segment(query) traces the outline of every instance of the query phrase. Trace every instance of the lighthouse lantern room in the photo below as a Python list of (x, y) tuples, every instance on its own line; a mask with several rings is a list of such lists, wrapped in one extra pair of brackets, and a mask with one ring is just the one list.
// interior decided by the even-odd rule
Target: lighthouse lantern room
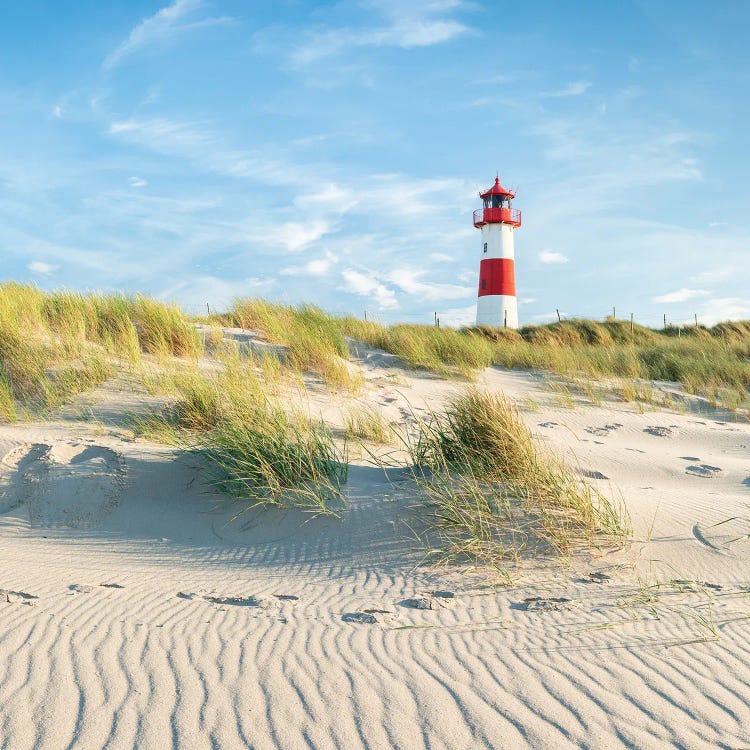
[(502, 187), (497, 176), (493, 187), (480, 194), (484, 206), (474, 212), (474, 226), (481, 229), (481, 253), (476, 325), (518, 328), (518, 317), (515, 284), (514, 253), (514, 232), (521, 224), (521, 212), (511, 206), (516, 194)]

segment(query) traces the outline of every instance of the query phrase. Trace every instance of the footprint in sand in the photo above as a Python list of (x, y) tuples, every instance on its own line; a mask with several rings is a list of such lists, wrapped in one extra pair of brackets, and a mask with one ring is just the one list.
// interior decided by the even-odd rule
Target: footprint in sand
[(398, 618), (397, 614), (391, 610), (375, 609), (365, 609), (361, 611), (355, 612), (344, 613), (341, 618), (343, 622), (354, 624), (386, 624)]
[(586, 578), (580, 582), (587, 583), (604, 583), (611, 580), (611, 576), (607, 574), (600, 571), (592, 571), (587, 574)]
[(735, 517), (709, 525), (697, 523), (692, 528), (693, 535), (698, 542), (717, 553), (734, 557), (750, 558), (750, 518)]
[(98, 525), (119, 505), (125, 471), (124, 461), (121, 455), (106, 447), (76, 443), (55, 443), (51, 445), (43, 444), (24, 444), (9, 452), (0, 462), (3, 490), (0, 506), (0, 513), (6, 513), (24, 507), (32, 527), (63, 526), (74, 528), (86, 528)]
[(673, 433), (672, 427), (656, 426), (649, 426), (642, 431), (652, 435), (660, 437), (671, 437)]
[(580, 473), (584, 478), (602, 480), (607, 480), (610, 478), (598, 471), (594, 470), (581, 470)]
[(442, 608), (450, 607), (454, 604), (455, 596), (451, 591), (433, 591), (431, 592), (426, 592), (415, 597), (402, 600), (398, 604), (403, 607), (412, 609), (429, 610), (434, 610)]
[(553, 422), (543, 422), (538, 424), (541, 427), (548, 428), (552, 429), (560, 425), (557, 424), (559, 423)]
[(563, 611), (576, 609), (582, 605), (582, 601), (563, 597), (527, 597), (523, 602), (512, 605), (513, 608), (526, 611), (549, 612)]
[(691, 465), (685, 468), (685, 472), (690, 475), (705, 478), (712, 478), (723, 470), (719, 467), (713, 466), (706, 464), (701, 464), (699, 465)]
[(615, 431), (623, 426), (621, 423), (613, 423), (609, 424), (606, 424), (600, 427), (589, 426), (585, 428), (585, 431), (593, 435), (598, 436), (606, 436), (610, 434), (610, 432)]
[[(67, 588), (74, 593), (91, 593), (96, 588), (94, 585), (86, 584), (72, 584)], [(124, 589), (125, 587), (118, 583), (103, 583), (98, 585), (99, 587), (113, 589)]]
[(39, 597), (25, 592), (2, 589), (0, 589), (0, 603), (6, 603), (11, 604), (20, 602), (24, 604), (31, 605), (35, 604)]
[(201, 599), (213, 604), (224, 606), (251, 607), (265, 610), (276, 609), (280, 607), (282, 602), (296, 601), (300, 600), (298, 596), (289, 594), (276, 594), (269, 596), (257, 596), (253, 595), (245, 596), (220, 596), (209, 594), (202, 594), (191, 592), (178, 592), (176, 597), (186, 600), (192, 600)]
[(94, 585), (84, 584), (72, 584), (68, 587), (71, 592), (76, 593), (80, 593), (87, 594), (91, 593), (94, 589)]

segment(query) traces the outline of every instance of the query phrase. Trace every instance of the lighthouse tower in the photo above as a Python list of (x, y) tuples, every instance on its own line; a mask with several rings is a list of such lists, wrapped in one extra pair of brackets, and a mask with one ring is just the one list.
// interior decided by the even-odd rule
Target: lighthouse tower
[(476, 210), (473, 217), (474, 226), (481, 229), (481, 252), (476, 325), (518, 328), (518, 319), (514, 263), (514, 232), (521, 224), (521, 211), (510, 206), (515, 194), (504, 188), (497, 177), (493, 186), (479, 196), (483, 201), (483, 208)]

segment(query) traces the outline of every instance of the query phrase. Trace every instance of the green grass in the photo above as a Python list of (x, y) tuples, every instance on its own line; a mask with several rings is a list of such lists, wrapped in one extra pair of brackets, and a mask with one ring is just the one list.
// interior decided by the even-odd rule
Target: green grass
[(281, 408), (266, 402), (263, 408), (258, 409), (252, 420), (224, 419), (202, 438), (199, 450), (207, 461), (215, 486), (233, 497), (247, 508), (263, 505), (291, 506), (319, 515), (339, 515), (346, 506), (340, 487), (346, 481), (348, 464), (345, 450), (337, 447), (330, 432), (322, 422), (315, 422), (300, 416), (291, 416)]
[(371, 406), (363, 406), (350, 409), (345, 415), (345, 427), (347, 436), (351, 439), (366, 441), (374, 443), (385, 444), (391, 443), (394, 438), (394, 430), (379, 410)]
[(261, 331), (269, 342), (287, 347), (286, 364), (299, 372), (309, 372), (319, 375), (332, 390), (341, 390), (357, 393), (363, 385), (363, 377), (352, 373), (346, 363), (349, 353), (340, 322), (315, 306), (305, 305), (294, 307), (269, 303), (263, 300), (250, 299), (237, 301), (227, 313), (219, 319), (226, 324)]
[(232, 496), (246, 508), (262, 505), (290, 506), (318, 514), (339, 515), (345, 505), (340, 487), (347, 478), (347, 447), (337, 447), (330, 432), (322, 423), (283, 409), (268, 398), (266, 386), (255, 371), (254, 360), (236, 356), (225, 358), (223, 370), (205, 375), (196, 368), (180, 369), (146, 378), (151, 392), (174, 394), (175, 400), (158, 413), (133, 420), (134, 431), (140, 437), (196, 451), (204, 458), (212, 482), (219, 490)]
[(629, 533), (629, 523), (623, 510), (592, 486), (581, 479), (556, 457), (542, 450), (522, 421), (515, 405), (503, 396), (470, 389), (427, 420), (418, 422), (416, 434), (406, 440), (414, 478), (425, 497), (429, 532), (441, 541), (435, 552), (445, 559), (469, 559), (479, 564), (502, 568), (504, 559), (520, 557), (527, 552), (567, 556), (580, 545), (623, 541)]
[[(335, 385), (342, 358), (347, 358), (345, 336), (397, 355), (407, 367), (433, 372), (443, 377), (475, 378), (478, 371), (493, 364), (501, 367), (546, 370), (582, 383), (587, 379), (615, 378), (671, 381), (681, 383), (688, 392), (709, 396), (713, 393), (726, 394), (726, 404), (744, 403), (750, 380), (750, 321), (721, 323), (711, 328), (697, 327), (678, 329), (672, 327), (657, 330), (613, 319), (602, 321), (575, 319), (538, 326), (525, 326), (518, 331), (485, 327), (455, 329), (403, 324), (386, 326), (349, 317), (335, 318), (312, 306), (291, 307), (254, 299), (237, 302), (224, 319), (227, 323), (263, 331), (269, 341), (289, 346), (289, 361), (295, 368), (318, 373)], [(601, 401), (601, 393), (590, 393), (590, 401)]]
[(22, 413), (32, 413), (61, 404), (76, 394), (95, 387), (112, 375), (113, 360), (139, 363), (142, 352), (165, 357), (181, 357), (195, 359), (204, 353), (200, 334), (177, 307), (140, 296), (84, 294), (64, 291), (45, 293), (31, 286), (7, 283), (0, 286), (0, 414), (4, 420), (15, 419)]

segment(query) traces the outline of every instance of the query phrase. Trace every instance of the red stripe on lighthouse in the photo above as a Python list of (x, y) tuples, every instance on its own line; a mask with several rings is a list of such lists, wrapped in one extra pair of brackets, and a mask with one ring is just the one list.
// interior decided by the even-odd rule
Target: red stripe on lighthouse
[(497, 295), (516, 296), (515, 285), (514, 260), (505, 258), (481, 259), (478, 296)]

